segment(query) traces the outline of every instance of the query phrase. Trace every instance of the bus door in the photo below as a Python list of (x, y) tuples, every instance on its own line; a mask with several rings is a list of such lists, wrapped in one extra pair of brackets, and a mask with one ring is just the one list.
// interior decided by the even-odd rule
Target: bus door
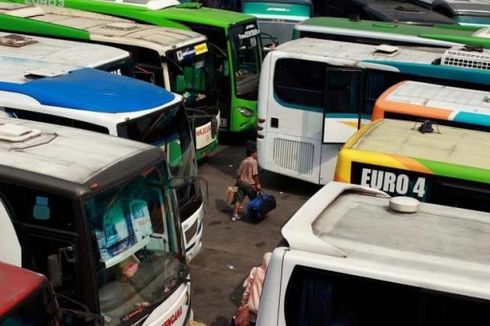
[(323, 105), (322, 151), (320, 183), (325, 183), (332, 180), (336, 162), (336, 158), (341, 145), (363, 125), (369, 121), (369, 116), (362, 115), (363, 109), (363, 104), (361, 100), (362, 88), (362, 71), (358, 69), (333, 67), (327, 65), (325, 79), (325, 89)]

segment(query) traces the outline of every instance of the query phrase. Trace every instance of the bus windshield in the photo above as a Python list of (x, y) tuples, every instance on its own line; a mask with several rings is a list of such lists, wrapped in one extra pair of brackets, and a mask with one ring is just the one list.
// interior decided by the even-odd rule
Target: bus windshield
[(185, 112), (180, 103), (175, 106), (151, 113), (142, 117), (124, 122), (118, 125), (118, 135), (127, 138), (134, 140), (153, 144), (160, 147), (166, 152), (169, 165), (172, 176), (186, 181), (196, 177), (198, 172), (194, 146), (192, 137)]
[(191, 46), (167, 52), (167, 57), (171, 60), (169, 65), (171, 76), (172, 91), (183, 95), (187, 104), (200, 103), (205, 101), (208, 97), (206, 85), (208, 81), (205, 71), (205, 64), (207, 48), (206, 42), (195, 46)]
[(254, 23), (248, 23), (240, 25), (234, 26), (231, 33), (232, 37), (232, 43), (234, 58), (235, 84), (237, 97), (252, 100), (257, 100), (261, 58), (261, 45), (259, 37), (260, 33), (256, 24)]
[(85, 201), (84, 206), (92, 235), (96, 240), (94, 257), (98, 257), (97, 276), (100, 310), (106, 320), (112, 320), (117, 324), (121, 322), (133, 322), (143, 317), (157, 304), (164, 300), (176, 290), (187, 274), (186, 266), (183, 260), (181, 243), (177, 233), (178, 215), (168, 193), (163, 190), (167, 176), (162, 162), (125, 183), (104, 191)]

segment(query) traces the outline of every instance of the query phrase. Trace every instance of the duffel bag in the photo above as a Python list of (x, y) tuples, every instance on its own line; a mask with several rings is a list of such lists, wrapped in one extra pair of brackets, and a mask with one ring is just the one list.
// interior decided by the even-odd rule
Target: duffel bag
[(251, 218), (256, 220), (260, 220), (264, 219), (267, 213), (276, 208), (276, 201), (274, 196), (260, 192), (259, 192), (255, 198), (248, 203), (247, 208), (247, 213)]

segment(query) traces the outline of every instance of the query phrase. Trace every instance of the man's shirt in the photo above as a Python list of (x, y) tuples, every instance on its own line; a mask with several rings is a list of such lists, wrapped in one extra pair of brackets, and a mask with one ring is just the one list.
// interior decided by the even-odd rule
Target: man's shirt
[(246, 183), (253, 185), (255, 185), (255, 181), (253, 177), (254, 176), (258, 175), (258, 165), (257, 160), (256, 160), (251, 156), (249, 156), (243, 160), (240, 165), (238, 169), (239, 180)]

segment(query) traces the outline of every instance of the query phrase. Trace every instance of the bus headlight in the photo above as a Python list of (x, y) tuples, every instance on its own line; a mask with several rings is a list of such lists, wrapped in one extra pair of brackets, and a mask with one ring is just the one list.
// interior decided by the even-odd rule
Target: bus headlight
[(251, 110), (247, 108), (243, 107), (238, 107), (239, 112), (244, 116), (247, 117), (252, 117), (254, 114), (255, 113)]

